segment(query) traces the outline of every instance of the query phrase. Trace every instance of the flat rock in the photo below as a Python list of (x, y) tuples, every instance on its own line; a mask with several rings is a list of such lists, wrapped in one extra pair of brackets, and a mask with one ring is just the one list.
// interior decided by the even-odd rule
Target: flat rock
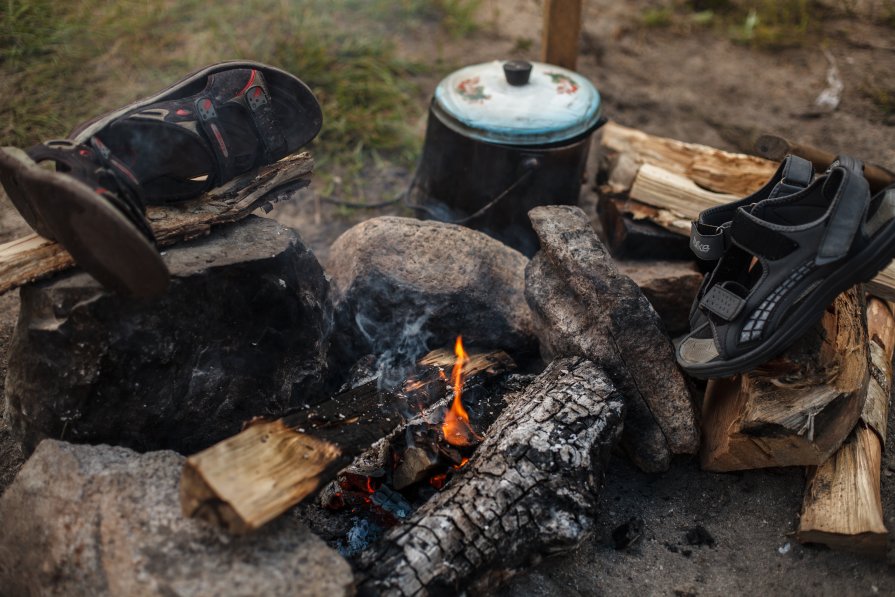
[[(641, 400), (662, 432), (670, 454), (695, 453), (699, 446), (699, 433), (694, 405), (684, 377), (676, 365), (672, 345), (656, 312), (634, 282), (620, 273), (598, 238), (585, 215), (579, 208), (566, 206), (538, 207), (528, 213), (541, 242), (542, 263), (533, 261), (527, 274), (526, 297), (540, 319), (539, 336), (543, 347), (552, 348), (550, 356), (581, 355), (601, 364), (619, 389), (632, 403), (632, 411), (637, 412), (637, 399)], [(659, 459), (648, 470), (659, 470), (667, 465), (667, 460)], [(552, 284), (552, 290), (542, 288)]]
[(312, 400), (321, 390), (326, 369), (327, 336), (331, 325), (329, 287), (322, 268), (295, 232), (267, 219), (250, 217), (235, 225), (216, 228), (208, 237), (168, 249), (163, 256), (173, 276), (168, 293), (157, 300), (134, 300), (108, 292), (86, 273), (73, 273), (22, 288), (20, 316), (11, 345), (6, 387), (6, 415), (13, 434), (28, 452), (43, 438), (122, 445), (138, 450), (172, 449), (182, 453), (193, 453), (238, 432), (244, 421), (260, 415), (276, 416), (285, 409)]
[(630, 278), (636, 283), (658, 314), (670, 335), (675, 336), (689, 331), (689, 315), (691, 306), (701, 284), (703, 275), (693, 261), (623, 261), (615, 260), (616, 265), (620, 273)]
[(332, 246), (327, 271), (331, 277), (338, 329), (346, 331), (348, 336), (341, 346), (350, 350), (345, 360), (349, 363), (370, 352), (410, 362), (429, 348), (451, 344), (457, 335), (462, 335), (466, 344), (507, 350), (514, 354), (536, 350), (530, 311), (524, 297), (524, 271), (528, 260), (525, 256), (482, 233), (462, 226), (400, 217), (379, 217), (361, 223), (344, 233)]
[(142, 454), (121, 447), (77, 445), (50, 440), (42, 442), (0, 500), (0, 516), (4, 529), (0, 536), (0, 592), (11, 595), (116, 595), (167, 596), (342, 595), (353, 594), (353, 576), (346, 561), (294, 518), (283, 517), (250, 536), (235, 537), (207, 524), (182, 516), (177, 491), (184, 457), (168, 450)]

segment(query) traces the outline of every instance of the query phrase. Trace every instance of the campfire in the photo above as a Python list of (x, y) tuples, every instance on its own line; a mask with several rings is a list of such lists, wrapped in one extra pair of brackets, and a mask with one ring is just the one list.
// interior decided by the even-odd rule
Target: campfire
[[(483, 439), (479, 431), (489, 425), (503, 406), (502, 395), (504, 384), (493, 378), (481, 380), (468, 386), (470, 356), (464, 348), (462, 337), (458, 335), (454, 347), (454, 361), (447, 376), (445, 362), (435, 365), (434, 382), (423, 381), (434, 376), (416, 373), (402, 385), (401, 396), (409, 408), (412, 404), (417, 411), (391, 438), (376, 445), (356, 460), (364, 464), (350, 466), (320, 494), (319, 505), (330, 511), (352, 516), (353, 525), (348, 534), (354, 540), (338, 542), (345, 555), (355, 555), (369, 545), (358, 537), (374, 538), (406, 518), (422, 504), (447, 485), (455, 474), (468, 464), (477, 446)], [(433, 394), (446, 394), (449, 398), (448, 405), (445, 398), (432, 403)], [(476, 415), (472, 418), (464, 403), (464, 396), (471, 405), (469, 409)], [(422, 362), (430, 362), (434, 354), (443, 355), (448, 351), (438, 351)], [(325, 535), (334, 535), (323, 528)]]

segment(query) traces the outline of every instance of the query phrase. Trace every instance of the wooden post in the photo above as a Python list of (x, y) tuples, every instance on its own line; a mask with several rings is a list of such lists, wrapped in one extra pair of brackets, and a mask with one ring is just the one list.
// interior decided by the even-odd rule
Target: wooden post
[(572, 70), (576, 70), (582, 11), (582, 0), (545, 0), (541, 58), (543, 62), (563, 67)]
[(888, 533), (884, 523), (880, 491), (880, 479), (882, 451), (886, 433), (886, 421), (892, 378), (892, 357), (895, 350), (895, 319), (890, 307), (882, 301), (870, 298), (867, 310), (868, 330), (873, 371), (860, 421), (850, 436), (834, 456), (812, 471), (806, 488), (797, 536), (802, 543), (821, 543), (833, 548), (884, 556), (886, 548)]

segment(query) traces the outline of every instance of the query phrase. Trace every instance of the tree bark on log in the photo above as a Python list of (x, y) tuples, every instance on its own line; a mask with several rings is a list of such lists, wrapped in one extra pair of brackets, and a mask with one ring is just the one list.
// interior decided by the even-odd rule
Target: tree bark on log
[(702, 468), (713, 471), (729, 471), (768, 467), (820, 465), (836, 451), (854, 427), (862, 411), (870, 376), (863, 288), (859, 285), (838, 296), (819, 324), (782, 355), (746, 374), (732, 378), (711, 380), (707, 388), (703, 406), (704, 443), (702, 453)]
[(861, 418), (853, 432), (834, 456), (810, 472), (803, 503), (797, 537), (802, 543), (820, 543), (832, 548), (860, 552), (882, 557), (886, 552), (888, 533), (884, 523), (880, 490), (880, 479), (882, 451), (885, 440), (888, 405), (892, 382), (892, 360), (895, 349), (895, 319), (890, 306), (872, 297), (868, 303), (867, 314), (872, 373)]
[[(302, 152), (238, 177), (196, 199), (174, 205), (148, 207), (146, 215), (154, 232), (159, 246), (166, 246), (206, 235), (212, 226), (238, 221), (259, 208), (265, 208), (269, 204), (291, 196), (294, 191), (308, 185), (314, 162), (309, 153)], [(73, 267), (76, 263), (60, 244), (32, 234), (0, 245), (0, 294)]]
[(601, 147), (604, 153), (624, 155), (635, 164), (652, 164), (668, 171), (688, 178), (705, 190), (742, 196), (757, 190), (772, 176), (777, 167), (777, 163), (758, 157), (724, 151), (703, 145), (650, 135), (636, 129), (625, 127), (611, 121), (602, 127)]
[[(373, 380), (312, 408), (275, 421), (256, 422), (240, 433), (188, 458), (184, 465), (180, 488), (181, 506), (185, 515), (202, 518), (236, 533), (250, 532), (270, 521), (322, 487), (355, 458), (402, 424), (407, 401), (402, 395), (378, 388), (377, 381)], [(438, 369), (453, 366), (455, 358), (449, 351), (437, 350), (422, 359), (429, 370), (413, 379), (419, 389), (435, 384), (434, 399), (438, 400), (450, 391)], [(468, 380), (481, 373), (495, 374), (506, 370), (512, 362), (502, 351), (471, 354), (463, 370)]]
[(407, 522), (390, 530), (375, 547), (361, 555), (357, 564), (360, 594), (405, 596), (455, 592), (490, 572), (500, 573), (523, 565), (533, 556), (573, 548), (593, 529), (593, 518), (606, 462), (620, 431), (624, 409), (623, 400), (606, 375), (590, 361), (577, 357), (555, 360), (502, 412), (469, 462), (442, 491), (425, 503)]
[[(563, 206), (534, 208), (528, 213), (543, 248), (526, 270), (526, 298), (542, 324), (538, 334), (549, 356), (579, 355), (600, 363), (623, 395), (632, 401), (630, 407), (632, 418), (626, 425), (624, 447), (635, 450), (634, 461), (644, 470), (655, 471), (667, 469), (669, 454), (694, 453), (698, 450), (699, 436), (695, 410), (685, 379), (675, 363), (672, 345), (656, 312), (634, 282), (620, 273), (600, 242), (583, 212), (578, 208)], [(664, 440), (660, 443), (648, 421), (652, 418), (658, 427)], [(664, 442), (665, 450), (655, 449)]]

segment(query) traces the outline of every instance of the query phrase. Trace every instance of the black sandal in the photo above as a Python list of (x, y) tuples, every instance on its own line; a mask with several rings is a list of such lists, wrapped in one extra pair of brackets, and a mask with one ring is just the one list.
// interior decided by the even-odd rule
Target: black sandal
[[(730, 227), (738, 208), (751, 209), (752, 205), (764, 200), (782, 197), (794, 194), (807, 188), (814, 179), (815, 171), (812, 163), (798, 156), (788, 155), (782, 161), (776, 172), (762, 188), (744, 198), (700, 212), (698, 219), (691, 223), (690, 249), (701, 260), (711, 262), (719, 261), (730, 245)], [(711, 280), (711, 272), (705, 276), (691, 308), (689, 318), (691, 330), (695, 330), (705, 323), (706, 318), (698, 306)]]
[(679, 342), (676, 351), (678, 363), (688, 373), (697, 378), (723, 377), (746, 371), (773, 358), (810, 329), (837, 295), (857, 283), (869, 281), (895, 257), (895, 185), (886, 189), (871, 200), (867, 181), (860, 173), (860, 162), (843, 165), (841, 161), (806, 189), (793, 195), (762, 201), (748, 210), (741, 207), (737, 211), (729, 231), (731, 245), (718, 263), (698, 306), (707, 320)]
[[(124, 294), (140, 297), (158, 296), (167, 290), (169, 273), (156, 248), (154, 236), (144, 216), (140, 188), (133, 174), (110, 154), (101, 141), (95, 139), (90, 146), (67, 140), (49, 141), (25, 151), (15, 148), (0, 149), (0, 181), (15, 207), (35, 231), (43, 237), (59, 242), (71, 255), (78, 264), (105, 286)], [(55, 162), (56, 172), (42, 167), (41, 162)]]
[(124, 165), (134, 173), (143, 188), (147, 204), (167, 203), (193, 198), (237, 176), (261, 165), (272, 163), (292, 153), (312, 140), (319, 132), (323, 121), (320, 106), (310, 89), (297, 78), (284, 71), (255, 62), (228, 62), (210, 66), (193, 73), (165, 90), (83, 124), (72, 131), (71, 138), (86, 145), (93, 136), (98, 137)]

